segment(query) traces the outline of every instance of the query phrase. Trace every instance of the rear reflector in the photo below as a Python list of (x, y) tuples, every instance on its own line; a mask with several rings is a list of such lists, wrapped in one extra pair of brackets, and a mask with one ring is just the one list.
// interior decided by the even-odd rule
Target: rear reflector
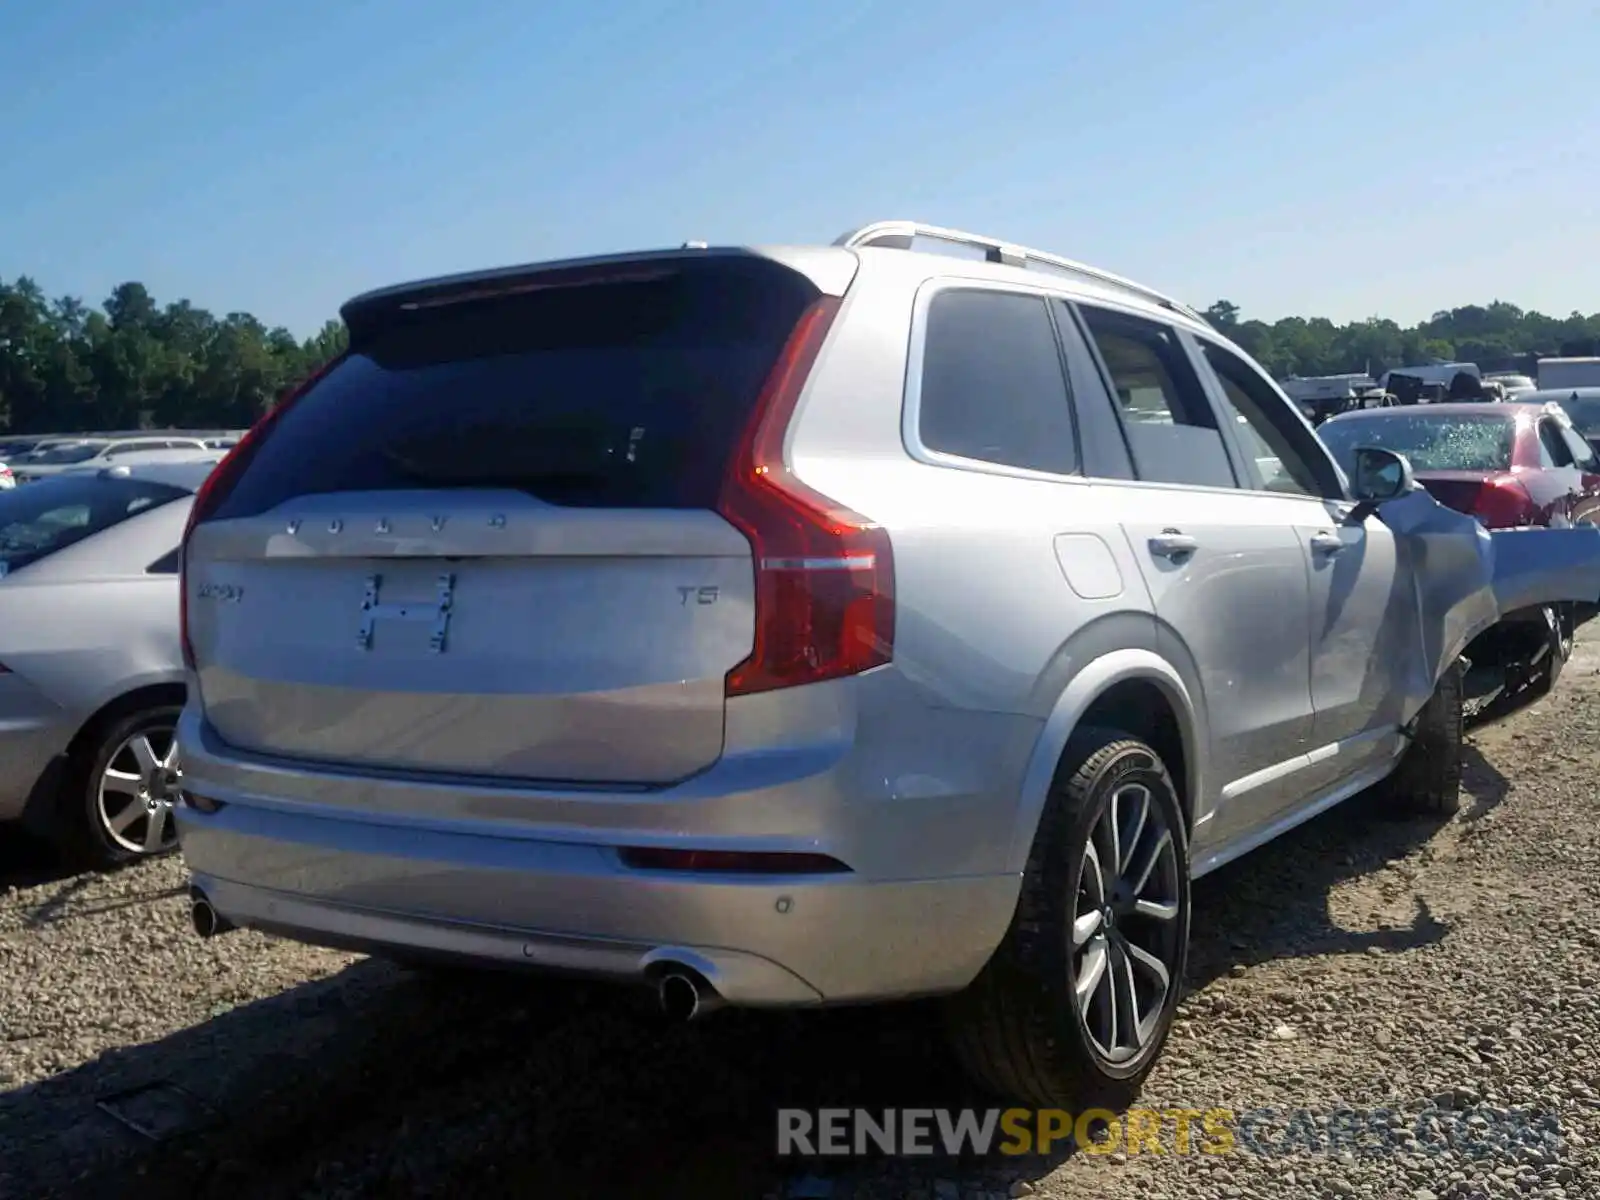
[(781, 875), (835, 874), (849, 873), (849, 867), (831, 856), (800, 852), (747, 852), (639, 847), (631, 847), (620, 850), (620, 858), (625, 866), (639, 870), (742, 874)]
[(735, 453), (718, 506), (719, 513), (748, 537), (755, 562), (755, 633), (752, 654), (726, 675), (726, 694), (734, 697), (857, 674), (891, 661), (894, 635), (893, 552), (887, 532), (800, 482), (786, 464), (783, 444), (807, 377), (839, 307), (839, 299), (826, 296), (813, 304), (798, 322), (762, 389), (749, 425)]

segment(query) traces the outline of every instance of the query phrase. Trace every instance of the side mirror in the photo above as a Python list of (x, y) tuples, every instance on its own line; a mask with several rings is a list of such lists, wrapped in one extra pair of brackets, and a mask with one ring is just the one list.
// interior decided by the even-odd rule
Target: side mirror
[(1358, 503), (1348, 516), (1352, 523), (1362, 522), (1384, 502), (1404, 496), (1418, 488), (1409, 460), (1403, 455), (1391, 450), (1373, 446), (1365, 446), (1354, 449), (1355, 471), (1350, 490)]

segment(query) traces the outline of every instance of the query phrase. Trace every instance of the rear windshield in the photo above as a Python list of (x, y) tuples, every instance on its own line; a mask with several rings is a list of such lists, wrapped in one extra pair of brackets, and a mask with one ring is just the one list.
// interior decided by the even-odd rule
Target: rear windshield
[(1398, 413), (1391, 409), (1381, 416), (1364, 419), (1335, 419), (1318, 426), (1317, 433), (1349, 477), (1354, 477), (1354, 449), (1363, 446), (1378, 446), (1406, 455), (1416, 471), (1460, 470), (1471, 471), (1497, 471), (1510, 469), (1515, 423), (1504, 414), (1479, 416), (1417, 413)]
[(187, 490), (145, 480), (66, 474), (0, 492), (0, 576), (37, 561), (144, 512), (189, 495)]
[(596, 507), (709, 507), (714, 505), (729, 458), (781, 347), (816, 292), (806, 278), (769, 261), (754, 258), (631, 267), (631, 273), (403, 313), (362, 336), (347, 357), (284, 415), (215, 515), (219, 519), (258, 514), (297, 496), (329, 492), (447, 487), (510, 487), (556, 504)]

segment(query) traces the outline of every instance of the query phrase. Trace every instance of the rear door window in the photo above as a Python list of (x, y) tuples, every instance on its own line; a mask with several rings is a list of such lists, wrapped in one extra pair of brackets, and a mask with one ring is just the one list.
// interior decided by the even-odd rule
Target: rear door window
[(9, 573), (109, 529), (138, 514), (189, 495), (185, 490), (145, 480), (69, 474), (36, 482), (0, 493), (0, 576)]
[(480, 298), (396, 312), (354, 339), (350, 353), (284, 414), (215, 515), (219, 519), (258, 514), (298, 496), (338, 492), (453, 487), (521, 489), (554, 504), (590, 507), (712, 508), (764, 381), (816, 291), (805, 277), (766, 259), (721, 257), (701, 261), (626, 265), (597, 274), (550, 276)]
[(976, 461), (1057, 474), (1071, 474), (1079, 465), (1064, 368), (1047, 302), (1043, 297), (980, 289), (957, 288), (940, 291), (931, 299), (927, 313), (918, 410), (918, 436), (928, 450)]
[(1559, 432), (1569, 448), (1576, 466), (1586, 472), (1593, 473), (1597, 468), (1596, 456), (1591, 445), (1573, 429), (1562, 427)]
[(1100, 357), (1109, 384), (1118, 403), (1139, 479), (1156, 482), (1230, 488), (1238, 485), (1215, 414), (1182, 344), (1170, 326), (1091, 305), (1078, 305), (1085, 328)]
[(1571, 451), (1561, 436), (1560, 431), (1552, 421), (1542, 420), (1538, 424), (1538, 435), (1540, 443), (1541, 466), (1547, 468), (1569, 467), (1574, 465)]

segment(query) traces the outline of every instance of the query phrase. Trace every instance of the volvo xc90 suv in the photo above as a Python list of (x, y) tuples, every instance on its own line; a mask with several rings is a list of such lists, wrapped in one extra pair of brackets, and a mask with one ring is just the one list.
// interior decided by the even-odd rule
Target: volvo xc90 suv
[(1166, 1037), (1185, 964), (1191, 881), (1356, 791), (1388, 779), (1395, 801), (1448, 810), (1458, 802), (1459, 648), (1496, 618), (1487, 534), (1416, 490), (1399, 455), (1364, 451), (1355, 490), (1269, 376), (1183, 304), (1091, 267), (960, 232), (888, 221), (826, 246), (665, 251), (535, 265), (390, 287), (345, 305), (351, 348), (246, 436), (198, 498), (185, 544), (182, 637), (192, 685), (180, 726), (186, 791), (177, 813), (201, 933), (243, 926), (409, 959), (442, 956), (655, 983), (668, 1008), (813, 1005), (947, 995), (957, 1044), (978, 1076), (1002, 1093), (1038, 1102), (1113, 1101), (1137, 1085)]

